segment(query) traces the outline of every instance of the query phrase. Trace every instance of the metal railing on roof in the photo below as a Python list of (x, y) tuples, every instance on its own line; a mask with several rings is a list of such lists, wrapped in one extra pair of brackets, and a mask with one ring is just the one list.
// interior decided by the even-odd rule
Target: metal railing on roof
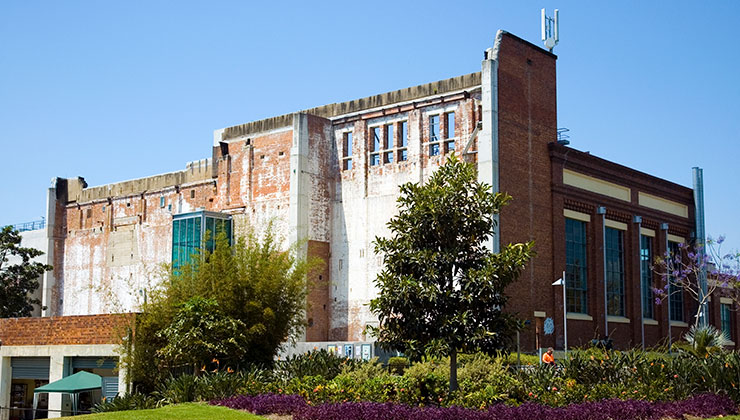
[(14, 229), (20, 232), (44, 229), (46, 225), (45, 219), (43, 218), (39, 220), (27, 222), (11, 225)]

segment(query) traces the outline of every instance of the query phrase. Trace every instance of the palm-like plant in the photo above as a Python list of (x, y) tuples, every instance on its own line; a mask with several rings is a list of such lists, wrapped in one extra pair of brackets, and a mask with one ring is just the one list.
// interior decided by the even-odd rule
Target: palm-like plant
[(724, 347), (730, 345), (731, 342), (724, 333), (715, 327), (710, 325), (703, 325), (699, 326), (692, 326), (688, 333), (685, 335), (685, 339), (688, 344), (687, 348), (683, 348), (696, 356), (703, 357), (715, 353), (723, 351)]

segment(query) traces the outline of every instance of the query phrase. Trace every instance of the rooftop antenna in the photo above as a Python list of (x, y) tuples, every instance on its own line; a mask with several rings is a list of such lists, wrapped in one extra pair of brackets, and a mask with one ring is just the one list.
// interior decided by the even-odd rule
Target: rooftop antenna
[(565, 146), (570, 144), (570, 135), (566, 134), (570, 131), (568, 128), (558, 128), (557, 131), (557, 144)]
[(553, 17), (547, 17), (545, 7), (541, 11), (541, 32), (545, 47), (552, 53), (554, 47), (559, 43), (559, 10), (555, 8)]

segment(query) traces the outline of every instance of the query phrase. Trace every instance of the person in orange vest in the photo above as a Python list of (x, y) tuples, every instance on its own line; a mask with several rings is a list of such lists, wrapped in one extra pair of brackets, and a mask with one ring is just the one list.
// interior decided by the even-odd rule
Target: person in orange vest
[(555, 366), (555, 360), (553, 354), (553, 348), (551, 347), (549, 348), (548, 348), (547, 352), (543, 354), (542, 358), (542, 362), (547, 365), (554, 366)]

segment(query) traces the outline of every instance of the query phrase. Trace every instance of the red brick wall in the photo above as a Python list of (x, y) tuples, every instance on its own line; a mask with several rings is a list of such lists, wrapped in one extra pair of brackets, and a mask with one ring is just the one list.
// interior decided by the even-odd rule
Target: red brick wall
[[(534, 240), (537, 255), (527, 267), (517, 282), (507, 289), (510, 300), (507, 306), (508, 311), (517, 313), (521, 318), (533, 320), (533, 311), (545, 311), (548, 316), (553, 316), (553, 288), (551, 284), (557, 277), (553, 273), (550, 162), (547, 144), (555, 139), (557, 131), (556, 98), (556, 57), (511, 35), (504, 35), (500, 43), (498, 78), (500, 182), (500, 191), (513, 196), (512, 202), (501, 211), (500, 221), (501, 245)], [(533, 327), (526, 330), (521, 337), (521, 346), (530, 350), (535, 347), (534, 322)], [(540, 346), (546, 346), (554, 344), (548, 341), (542, 342), (541, 336)]]
[[(653, 256), (662, 255), (665, 251), (666, 233), (683, 237), (688, 241), (693, 230), (693, 197), (692, 190), (570, 148), (553, 144), (549, 147), (552, 161), (553, 201), (552, 213), (553, 227), (553, 250), (555, 272), (562, 272), (565, 266), (565, 218), (562, 210), (567, 209), (589, 214), (591, 219), (587, 226), (588, 315), (593, 317), (593, 321), (577, 320), (568, 320), (568, 346), (585, 345), (594, 338), (604, 338), (605, 329), (603, 229), (602, 216), (596, 213), (597, 206), (607, 207), (606, 219), (627, 224), (627, 230), (623, 231), (625, 283), (625, 317), (629, 319), (629, 323), (608, 322), (609, 335), (618, 349), (641, 346), (641, 325), (639, 246), (640, 233), (633, 221), (634, 216), (642, 216), (642, 227), (654, 230), (656, 235), (653, 241)], [(562, 174), (564, 168), (630, 188), (632, 200), (624, 201), (563, 184)], [(689, 207), (689, 218), (684, 218), (637, 205), (639, 190), (684, 204)], [(669, 335), (668, 324), (668, 303), (654, 306), (656, 325), (645, 325), (645, 346), (649, 347), (664, 343)], [(562, 346), (562, 291), (558, 288), (555, 300), (554, 314), (558, 347)], [(687, 328), (673, 326), (670, 332), (674, 342), (686, 332)], [(684, 298), (686, 320), (690, 320), (692, 301), (688, 294)], [(666, 222), (670, 225), (668, 232), (660, 231), (660, 224)], [(658, 285), (660, 279), (654, 274), (654, 285)]]
[(42, 345), (56, 345), (117, 344), (116, 334), (132, 320), (135, 314), (106, 314), (101, 315), (31, 318), (12, 318), (0, 319), (0, 338), (3, 346)]
[(329, 339), (329, 332), (331, 308), (329, 288), (331, 284), (330, 279), (329, 260), (330, 262), (330, 246), (328, 242), (322, 242), (309, 240), (308, 243), (308, 249), (307, 254), (309, 259), (320, 259), (319, 268), (308, 278), (307, 316), (308, 326), (306, 332), (306, 341), (325, 341)]

